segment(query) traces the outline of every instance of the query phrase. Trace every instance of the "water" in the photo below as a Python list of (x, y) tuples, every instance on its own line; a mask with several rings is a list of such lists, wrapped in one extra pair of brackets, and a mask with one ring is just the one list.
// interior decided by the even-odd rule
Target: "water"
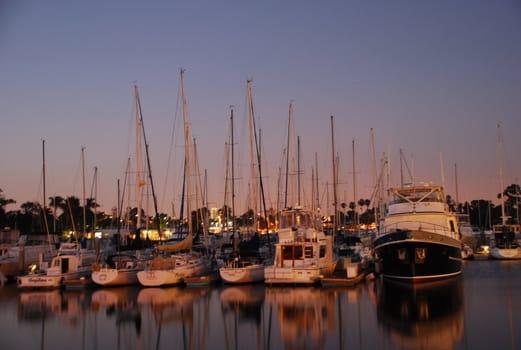
[(218, 286), (210, 288), (149, 288), (131, 287), (98, 289), (82, 291), (40, 291), (20, 292), (13, 283), (0, 288), (0, 349), (300, 349), (521, 349), (521, 262), (497, 261), (465, 261), (463, 277), (442, 284), (413, 289), (378, 281), (362, 283), (355, 287), (331, 288), (277, 288), (260, 285), (238, 286)]

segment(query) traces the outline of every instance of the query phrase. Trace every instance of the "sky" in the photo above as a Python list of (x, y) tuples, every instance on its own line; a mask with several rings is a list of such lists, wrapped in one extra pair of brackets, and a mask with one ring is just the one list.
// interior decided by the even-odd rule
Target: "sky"
[[(230, 108), (234, 109), (234, 170), (238, 212), (246, 211), (250, 168), (246, 80), (251, 79), (255, 118), (261, 145), (263, 181), (267, 205), (275, 208), (285, 173), (284, 154), (288, 138), (289, 103), (293, 105), (293, 136), (299, 139), (300, 178), (304, 201), (310, 202), (313, 172), (318, 172), (320, 204), (326, 210), (333, 201), (332, 181), (333, 147), (338, 161), (338, 202), (348, 202), (356, 198), (371, 198), (375, 184), (375, 166), (380, 174), (382, 159), (389, 158), (391, 185), (399, 185), (401, 171), (409, 182), (432, 182), (445, 185), (448, 194), (462, 202), (474, 199), (495, 199), (500, 189), (499, 168), (503, 170), (504, 186), (521, 181), (521, 2), (516, 0), (360, 1), (265, 0), (261, 1), (140, 1), (0, 0), (0, 187), (5, 197), (14, 199), (13, 211), (26, 201), (42, 201), (42, 140), (45, 140), (46, 196), (79, 196), (94, 197), (106, 212), (117, 205), (118, 182), (132, 194), (128, 159), (135, 160), (134, 84), (138, 87), (159, 212), (179, 211), (184, 148), (179, 71), (184, 68), (185, 91), (192, 135), (196, 142), (199, 173), (191, 175), (206, 184), (208, 207), (221, 207), (224, 203), (226, 171), (226, 146), (230, 137)], [(501, 126), (502, 152), (498, 152), (498, 122)], [(400, 162), (400, 149), (407, 164)]]

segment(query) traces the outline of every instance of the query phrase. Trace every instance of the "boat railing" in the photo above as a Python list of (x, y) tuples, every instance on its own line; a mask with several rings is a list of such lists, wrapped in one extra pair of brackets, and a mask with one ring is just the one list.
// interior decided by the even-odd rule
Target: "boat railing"
[(457, 232), (451, 230), (447, 227), (443, 225), (437, 224), (431, 222), (413, 221), (402, 221), (397, 223), (388, 224), (384, 226), (382, 232), (386, 233), (391, 232), (402, 230), (414, 230), (425, 231), (443, 235), (455, 238), (459, 238)]

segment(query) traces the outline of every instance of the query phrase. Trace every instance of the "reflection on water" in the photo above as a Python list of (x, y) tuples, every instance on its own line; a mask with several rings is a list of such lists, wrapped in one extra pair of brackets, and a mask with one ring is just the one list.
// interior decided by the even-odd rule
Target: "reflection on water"
[(147, 324), (146, 330), (140, 340), (145, 349), (155, 349), (169, 346), (168, 338), (165, 338), (164, 333), (176, 326), (181, 329), (181, 338), (182, 348), (192, 349), (198, 344), (195, 333), (196, 329), (194, 325), (195, 316), (194, 305), (199, 299), (208, 293), (208, 289), (202, 288), (194, 288), (168, 287), (166, 288), (144, 288), (140, 290), (137, 299), (137, 303), (143, 311)]
[(221, 286), (198, 288), (171, 287), (165, 288), (118, 287), (76, 291), (18, 291), (15, 284), (0, 288), (0, 343), (2, 349), (140, 349), (354, 349), (488, 349), (491, 345), (498, 349), (520, 349), (521, 335), (517, 330), (521, 324), (521, 278), (521, 262), (505, 263), (494, 261), (466, 262), (463, 276), (446, 282), (420, 286), (401, 285), (379, 280), (345, 288), (294, 287), (267, 287), (263, 285)]
[(326, 335), (334, 330), (334, 324), (335, 304), (333, 299), (327, 289), (323, 289), (311, 287), (293, 288), (271, 287), (266, 289), (266, 299), (267, 303), (275, 308), (280, 326), (281, 335), (284, 342), (284, 347), (288, 349), (311, 349), (324, 348)]
[[(98, 289), (92, 293), (91, 302), (91, 309), (96, 312), (99, 312), (103, 310), (108, 319), (113, 319), (115, 322), (119, 330), (121, 326), (128, 325), (133, 325), (138, 336), (141, 331), (141, 312), (136, 306), (136, 297), (138, 290), (136, 287), (120, 287), (116, 288)], [(120, 343), (118, 338), (118, 344)]]
[(460, 277), (445, 281), (441, 281), (420, 285), (402, 284), (395, 282), (384, 280), (376, 285), (377, 293), (377, 308), (378, 321), (389, 335), (390, 339), (401, 349), (449, 349), (454, 348), (454, 344), (463, 340), (464, 324), (463, 283)]
[(240, 349), (242, 344), (239, 340), (239, 334), (250, 329), (254, 330), (251, 336), (255, 341), (255, 348), (260, 349), (265, 348), (266, 341), (265, 334), (262, 327), (263, 311), (263, 307), (265, 299), (265, 287), (263, 284), (257, 285), (241, 285), (227, 286), (220, 292), (221, 309), (224, 325), (224, 349)]

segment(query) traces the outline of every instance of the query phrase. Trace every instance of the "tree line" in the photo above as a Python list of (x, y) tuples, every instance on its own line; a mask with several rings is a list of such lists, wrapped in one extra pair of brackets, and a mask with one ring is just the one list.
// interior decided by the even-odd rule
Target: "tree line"
[[(10, 227), (19, 230), (21, 234), (54, 233), (60, 235), (67, 231), (84, 232), (91, 232), (97, 229), (115, 228), (119, 226), (132, 227), (155, 227), (156, 223), (155, 216), (147, 216), (142, 209), (139, 217), (137, 208), (126, 208), (123, 214), (119, 214), (114, 207), (111, 213), (98, 212), (99, 204), (92, 198), (87, 198), (83, 206), (80, 199), (74, 196), (64, 197), (59, 196), (49, 197), (45, 207), (37, 202), (25, 202), (20, 205), (19, 209), (7, 211), (6, 207), (16, 203), (14, 199), (7, 198), (0, 188), (0, 228)], [(469, 215), (470, 224), (484, 230), (491, 230), (493, 225), (502, 223), (502, 210), (501, 205), (494, 205), (491, 200), (479, 199), (457, 204), (451, 196), (447, 195), (446, 201), (452, 211), (461, 214)], [(373, 223), (375, 216), (375, 206), (367, 199), (361, 199), (357, 202), (341, 203), (337, 213), (338, 219), (337, 223), (342, 226)], [(506, 224), (519, 224), (521, 197), (521, 190), (519, 184), (511, 184), (504, 189), (503, 196)], [(254, 211), (250, 209), (232, 219), (236, 227), (257, 225), (260, 230), (273, 229), (277, 214), (275, 209), (269, 209), (267, 220), (261, 216), (256, 218)], [(193, 232), (202, 232), (204, 224), (209, 222), (209, 208), (200, 208), (192, 211)], [(184, 223), (178, 218), (172, 218), (169, 214), (159, 213), (161, 227), (180, 227)], [(231, 217), (231, 209), (225, 205), (219, 211), (218, 215), (227, 219)], [(139, 225), (136, 221), (138, 217), (142, 219)], [(499, 200), (502, 194), (497, 194)], [(335, 220), (334, 214), (330, 220)]]

